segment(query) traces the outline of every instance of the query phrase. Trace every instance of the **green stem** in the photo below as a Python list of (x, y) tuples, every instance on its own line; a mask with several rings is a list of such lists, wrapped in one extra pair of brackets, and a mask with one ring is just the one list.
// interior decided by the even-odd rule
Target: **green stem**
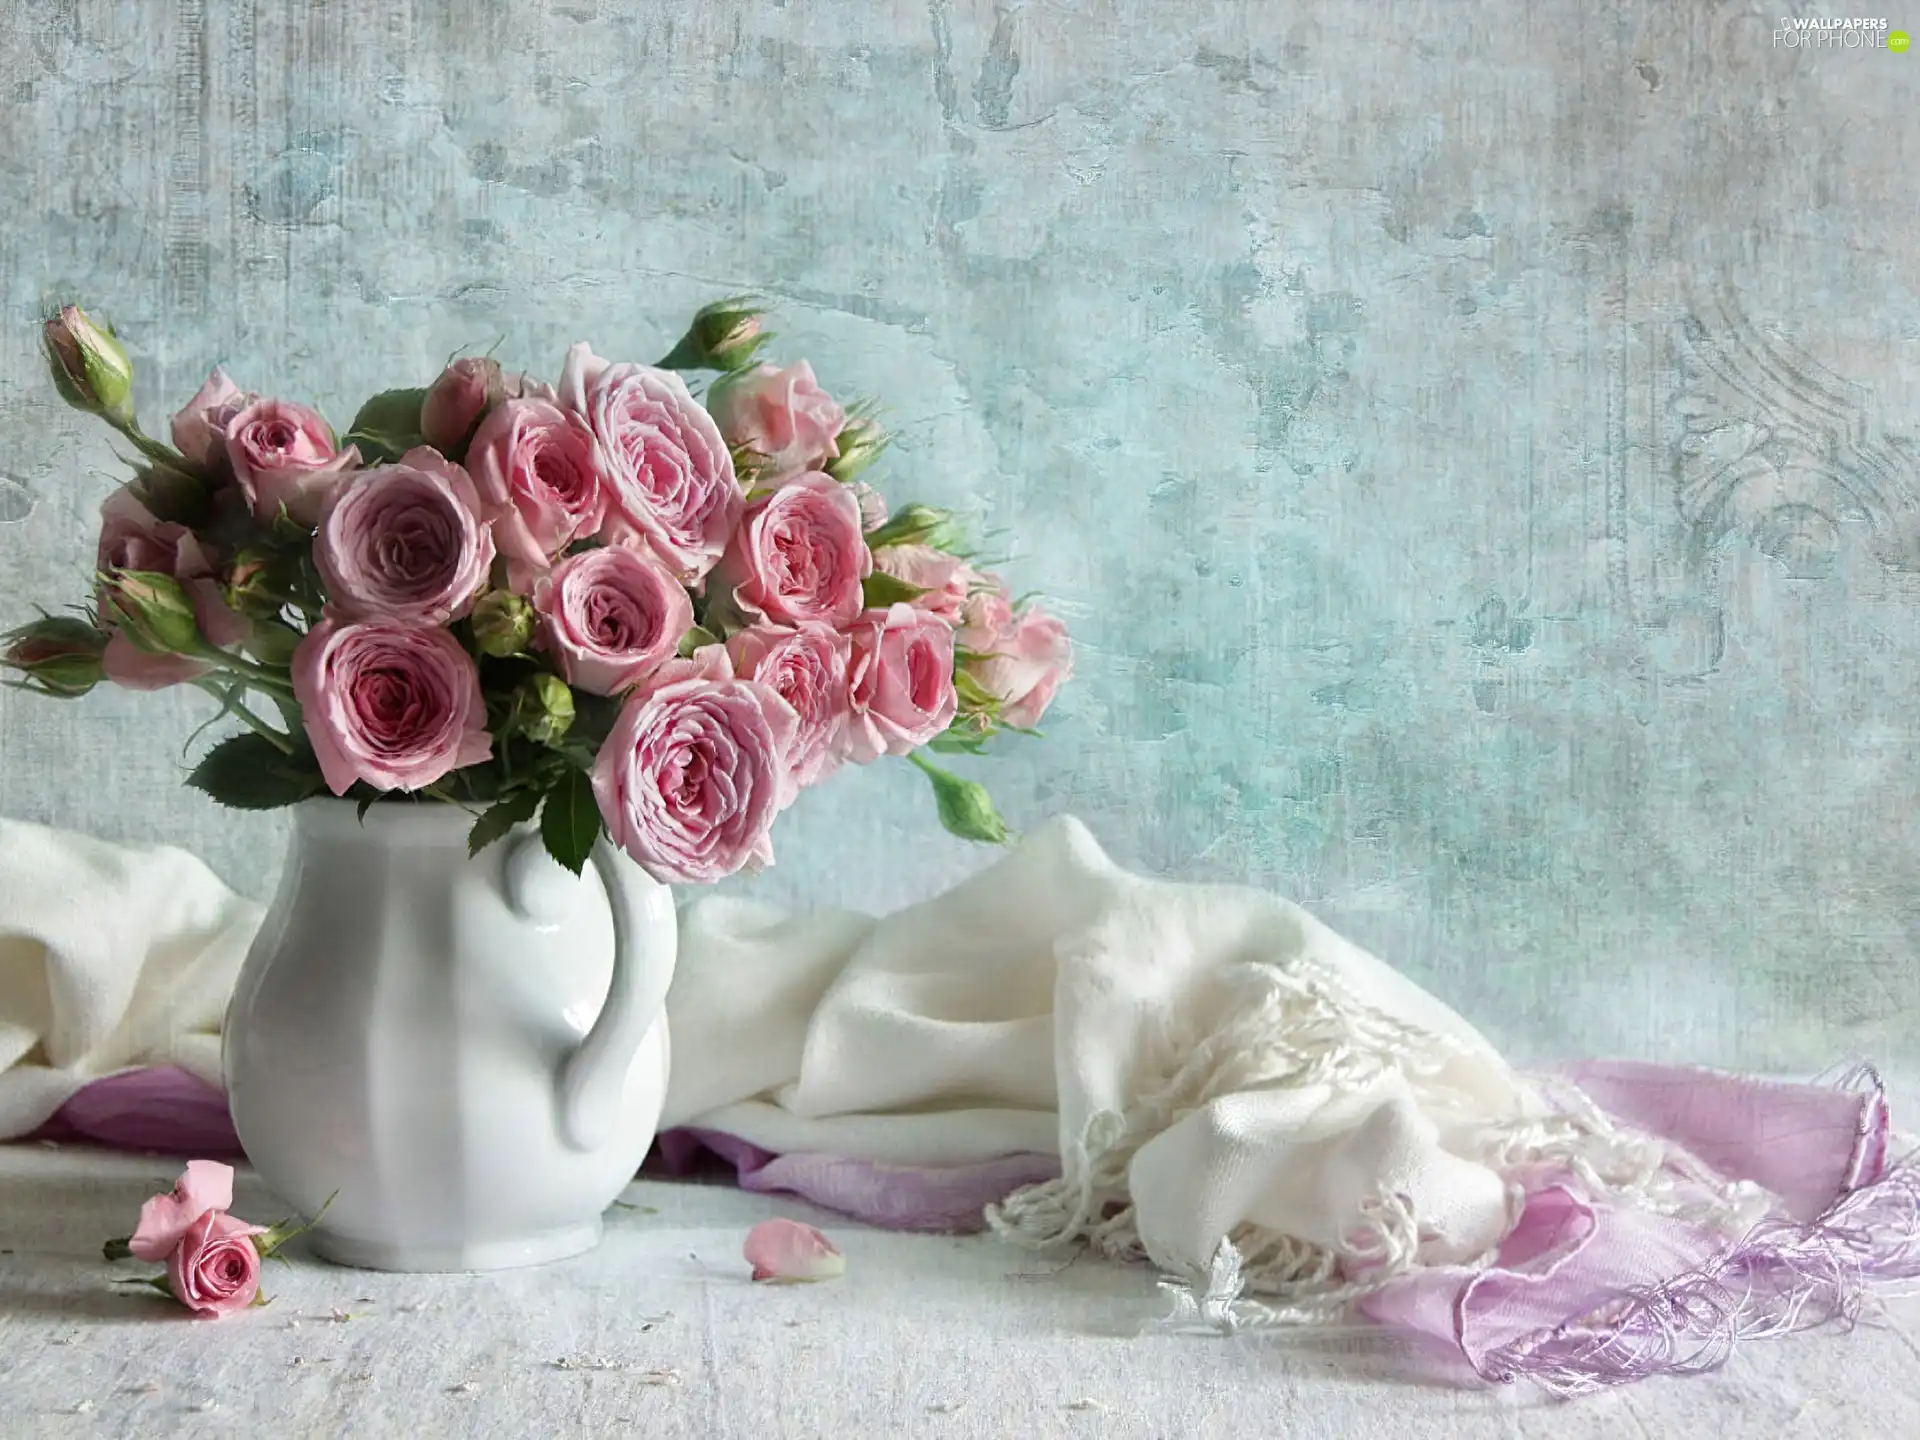
[(150, 438), (141, 430), (136, 420), (130, 417), (124, 425), (117, 425), (124, 437), (149, 459), (178, 466), (184, 459), (179, 452), (171, 447)]
[(952, 773), (926, 759), (919, 750), (908, 752), (906, 758), (924, 773), (932, 777), (955, 779)]
[(220, 700), (225, 711), (241, 721), (287, 756), (293, 756), (294, 746), (290, 738), (276, 730), (250, 711), (229, 692), (223, 691), (207, 680), (195, 681), (196, 687)]
[(265, 690), (292, 695), (293, 687), (289, 676), (227, 651), (208, 645), (197, 653), (196, 657), (245, 677), (251, 683)]

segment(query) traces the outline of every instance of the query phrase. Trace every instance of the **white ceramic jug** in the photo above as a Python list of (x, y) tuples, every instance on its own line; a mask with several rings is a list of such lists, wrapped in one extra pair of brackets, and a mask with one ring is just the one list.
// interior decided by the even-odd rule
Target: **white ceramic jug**
[(358, 820), (354, 803), (324, 798), (299, 804), (282, 884), (242, 970), (226, 1019), (224, 1063), (235, 1129), (260, 1175), (283, 1200), (309, 1217), (334, 1197), (311, 1241), (321, 1254), (340, 1263), (394, 1271), (484, 1270), (554, 1260), (597, 1244), (603, 1212), (634, 1174), (649, 1146), (665, 1095), (670, 1051), (664, 1003), (675, 960), (676, 928), (670, 893), (602, 839), (581, 878), (555, 864), (530, 826), (468, 858), (469, 815), (448, 804), (376, 803)]

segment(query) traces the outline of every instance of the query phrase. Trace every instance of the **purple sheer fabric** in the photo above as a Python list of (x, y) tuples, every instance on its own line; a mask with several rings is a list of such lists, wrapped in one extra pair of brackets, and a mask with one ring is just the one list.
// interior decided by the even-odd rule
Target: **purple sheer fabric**
[(672, 1175), (689, 1174), (705, 1153), (732, 1165), (741, 1188), (762, 1193), (788, 1193), (885, 1229), (940, 1233), (970, 1233), (983, 1229), (983, 1209), (1020, 1187), (1059, 1176), (1057, 1157), (1020, 1153), (977, 1164), (948, 1167), (893, 1166), (807, 1153), (776, 1156), (727, 1133), (681, 1128), (661, 1134), (650, 1165)]
[(1559, 1395), (1575, 1395), (1659, 1373), (1691, 1373), (1720, 1365), (1736, 1341), (1853, 1320), (1872, 1283), (1920, 1277), (1920, 1168), (1888, 1165), (1889, 1114), (1878, 1079), (1862, 1070), (1837, 1087), (1787, 1085), (1677, 1067), (1608, 1063), (1578, 1067), (1568, 1077), (1615, 1119), (1674, 1141), (1731, 1179), (1750, 1179), (1781, 1196), (1784, 1208), (1732, 1243), (1702, 1227), (1635, 1207), (1592, 1203), (1566, 1176), (1541, 1175), (1530, 1186), (1520, 1221), (1485, 1270), (1445, 1267), (1421, 1271), (1368, 1298), (1361, 1307), (1373, 1319), (1454, 1346), (1483, 1379), (1504, 1382), (1525, 1375)]
[[(1367, 1298), (1362, 1309), (1380, 1323), (1439, 1342), (1486, 1381), (1531, 1378), (1558, 1395), (1574, 1395), (1652, 1375), (1712, 1369), (1738, 1341), (1834, 1323), (1851, 1324), (1874, 1284), (1920, 1279), (1920, 1164), (1890, 1163), (1888, 1106), (1876, 1075), (1859, 1069), (1834, 1086), (1783, 1084), (1682, 1067), (1612, 1062), (1575, 1066), (1564, 1075), (1615, 1120), (1679, 1144), (1729, 1178), (1751, 1180), (1781, 1197), (1782, 1209), (1734, 1242), (1685, 1221), (1591, 1200), (1572, 1177), (1547, 1171), (1530, 1177), (1521, 1218), (1489, 1266), (1424, 1269)], [(1055, 1157), (1021, 1154), (954, 1168), (889, 1166), (816, 1154), (773, 1155), (729, 1134), (687, 1128), (661, 1134), (646, 1169), (681, 1176), (706, 1163), (730, 1167), (743, 1189), (796, 1196), (879, 1227), (955, 1233), (981, 1229), (983, 1209), (1020, 1186), (1058, 1176)], [(193, 1076), (171, 1068), (129, 1072), (93, 1082), (75, 1095), (35, 1137), (210, 1158), (240, 1154), (222, 1092)]]

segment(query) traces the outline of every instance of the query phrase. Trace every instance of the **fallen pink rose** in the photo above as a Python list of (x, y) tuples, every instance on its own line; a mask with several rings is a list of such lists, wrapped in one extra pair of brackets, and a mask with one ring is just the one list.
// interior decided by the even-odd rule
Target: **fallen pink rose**
[(846, 1272), (845, 1258), (818, 1228), (787, 1219), (774, 1219), (757, 1224), (749, 1233), (743, 1247), (743, 1256), (752, 1267), (752, 1279), (756, 1282), (783, 1283), (805, 1283), (838, 1277)]

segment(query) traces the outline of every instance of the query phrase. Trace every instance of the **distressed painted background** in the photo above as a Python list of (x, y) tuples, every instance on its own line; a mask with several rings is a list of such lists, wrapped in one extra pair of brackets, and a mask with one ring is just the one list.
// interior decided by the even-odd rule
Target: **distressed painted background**
[[(116, 480), (103, 436), (58, 407), (35, 357), (37, 319), (68, 297), (108, 310), (133, 343), (152, 426), (219, 360), (246, 386), (317, 403), (338, 422), (372, 389), (422, 381), (462, 346), (551, 370), (571, 338), (641, 360), (662, 352), (694, 305), (751, 286), (777, 298), (782, 331), (836, 389), (882, 396), (901, 435), (890, 489), (957, 507), (1016, 546), (1015, 585), (1051, 594), (1080, 636), (1079, 677), (1039, 743), (977, 766), (1016, 824), (1075, 810), (1127, 861), (1180, 876), (1241, 878), (1293, 893), (1428, 982), (1522, 1055), (1619, 1052), (1804, 1069), (1858, 1053), (1899, 1061), (1920, 1007), (1920, 573), (1919, 54), (1773, 49), (1779, 5), (1084, 3), (456, 3), (452, 0), (41, 0), (0, 14), (0, 617), (78, 595), (98, 503)], [(194, 703), (105, 695), (71, 706), (0, 694), (0, 812), (195, 847), (241, 887), (264, 893), (277, 863), (278, 820), (232, 820), (177, 785)], [(917, 775), (892, 765), (813, 794), (785, 821), (768, 893), (881, 907), (932, 890), (982, 858), (935, 828)]]

